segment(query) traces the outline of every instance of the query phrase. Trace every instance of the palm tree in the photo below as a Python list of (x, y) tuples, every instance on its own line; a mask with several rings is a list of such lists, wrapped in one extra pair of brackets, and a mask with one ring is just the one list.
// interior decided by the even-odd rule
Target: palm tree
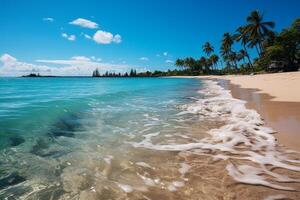
[(198, 71), (200, 74), (203, 70), (203, 64), (199, 61), (201, 60), (195, 60), (195, 67), (194, 67), (196, 71)]
[(248, 54), (245, 50), (241, 49), (243, 50), (240, 50), (238, 56), (240, 59), (241, 60), (242, 59), (244, 63), (245, 64), (246, 64), (245, 59), (246, 56), (247, 58)]
[(240, 40), (244, 51), (243, 53), (248, 60), (250, 66), (253, 70), (253, 66), (249, 55), (247, 50), (246, 46), (249, 42), (249, 36), (248, 34), (244, 34), (245, 28), (246, 27), (242, 26), (237, 29), (237, 32), (234, 36), (235, 40), (239, 42)]
[[(229, 34), (228, 32), (224, 34), (222, 40), (220, 52), (224, 60), (224, 61), (228, 61), (230, 64), (230, 60), (231, 61), (233, 60), (229, 58), (233, 57), (231, 56), (232, 52), (232, 46), (234, 42), (233, 37), (230, 33)], [(231, 63), (232, 66), (235, 65)]]
[(207, 42), (202, 46), (203, 50), (207, 55), (208, 56), (212, 53), (214, 52), (214, 47), (208, 42)]
[(231, 51), (228, 57), (228, 60), (232, 62), (235, 69), (238, 70), (238, 67), (237, 62), (239, 59), (238, 54), (235, 52)]
[(179, 67), (184, 67), (184, 60), (180, 59), (177, 59), (175, 65)]
[(247, 17), (247, 22), (248, 24), (244, 27), (243, 34), (244, 35), (248, 35), (249, 39), (248, 37), (250, 43), (249, 44), (250, 48), (255, 46), (258, 52), (259, 56), (261, 56), (264, 51), (262, 43), (265, 38), (272, 32), (270, 29), (274, 28), (275, 24), (274, 22), (268, 21), (267, 22), (263, 21), (263, 15), (261, 14), (256, 10), (251, 12), (250, 16)]
[(219, 59), (219, 58), (216, 54), (212, 54), (214, 55), (211, 55), (209, 59), (211, 62), (213, 66), (213, 71), (214, 69), (214, 68), (217, 63)]
[(208, 60), (204, 57), (203, 56), (199, 59), (199, 63), (202, 69), (206, 70), (204, 71), (207, 72), (208, 70)]
[(194, 68), (196, 64), (196, 63), (195, 59), (191, 57), (188, 57), (184, 59), (184, 66), (185, 66), (190, 69), (193, 70), (194, 70)]
[(228, 33), (224, 33), (222, 40), (222, 43), (227, 50), (231, 51), (232, 46), (234, 42), (233, 38), (234, 40), (234, 38), (231, 34), (227, 32)]
[(226, 62), (228, 61), (228, 55), (229, 53), (227, 49), (224, 45), (223, 43), (220, 48), (220, 53), (225, 63)]

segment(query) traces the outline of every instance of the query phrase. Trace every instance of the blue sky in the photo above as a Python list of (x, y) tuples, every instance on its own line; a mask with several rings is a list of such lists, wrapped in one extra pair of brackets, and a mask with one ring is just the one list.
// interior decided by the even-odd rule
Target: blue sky
[(229, 0), (225, 1), (217, 0), (189, 0), (181, 1), (151, 0), (103, 1), (99, 0), (69, 1), (51, 0), (47, 1), (29, 0), (25, 1), (17, 0), (2, 0), (0, 16), (0, 54), (1, 58), (0, 69), (0, 75), (20, 75), (32, 71), (37, 71), (43, 74), (66, 75), (89, 75), (92, 69), (97, 67), (101, 70), (120, 71), (125, 71), (131, 68), (136, 68), (140, 70), (173, 69), (176, 58), (190, 56), (197, 58), (203, 55), (202, 46), (204, 42), (209, 41), (214, 46), (218, 53), (221, 38), (224, 32), (233, 32), (239, 26), (245, 24), (245, 19), (251, 11), (257, 9), (264, 13), (265, 19), (275, 21), (277, 31), (288, 26), (295, 18), (299, 17), (300, 0)]

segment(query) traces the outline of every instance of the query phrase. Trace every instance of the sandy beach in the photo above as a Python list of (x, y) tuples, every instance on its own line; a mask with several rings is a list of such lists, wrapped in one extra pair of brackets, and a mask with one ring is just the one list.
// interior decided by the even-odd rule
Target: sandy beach
[(230, 81), (233, 84), (238, 85), (242, 88), (254, 89), (258, 89), (257, 93), (266, 93), (270, 95), (270, 101), (293, 102), (300, 102), (300, 87), (299, 89), (300, 81), (300, 72), (291, 72), (289, 73), (284, 73), (264, 74), (251, 76), (251, 75), (238, 76), (238, 75), (225, 76), (221, 78), (223, 78)]
[(300, 87), (299, 89), (300, 81), (300, 72), (292, 72), (288, 73), (277, 73), (271, 74), (249, 75), (240, 75), (218, 76), (202, 76), (197, 78), (226, 80), (223, 83), (225, 87), (231, 90), (233, 97), (247, 101), (246, 107), (257, 110), (265, 121), (266, 125), (272, 127), (277, 132), (275, 135), (279, 142), (281, 144), (289, 148), (300, 151)]

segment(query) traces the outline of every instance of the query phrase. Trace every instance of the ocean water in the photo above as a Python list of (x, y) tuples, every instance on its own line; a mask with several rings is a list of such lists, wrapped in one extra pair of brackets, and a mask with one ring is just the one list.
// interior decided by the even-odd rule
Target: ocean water
[[(273, 189), (279, 191), (278, 195), (298, 194), (300, 163), (297, 152), (284, 149), (278, 145), (273, 135), (273, 130), (265, 126), (258, 113), (245, 107), (245, 102), (233, 98), (230, 93), (215, 81), (194, 79), (173, 78), (0, 78), (0, 199), (209, 199), (216, 199), (221, 196), (230, 197), (244, 191), (260, 191), (266, 198), (274, 193)], [(243, 183), (241, 188), (231, 183)], [(250, 185), (261, 185), (258, 188)]]

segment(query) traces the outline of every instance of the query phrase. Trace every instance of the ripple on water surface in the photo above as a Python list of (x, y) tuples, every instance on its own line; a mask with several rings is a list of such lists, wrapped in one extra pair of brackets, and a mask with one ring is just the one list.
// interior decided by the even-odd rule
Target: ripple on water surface
[[(286, 198), (297, 199), (299, 195), (299, 178), (300, 164), (298, 153), (286, 149), (278, 145), (270, 128), (264, 127), (263, 122), (257, 112), (245, 108), (245, 102), (232, 98), (230, 91), (225, 90), (214, 81), (203, 81), (188, 79), (178, 79), (134, 80), (129, 81), (108, 79), (113, 90), (102, 94), (95, 93), (84, 98), (70, 97), (65, 101), (57, 102), (46, 109), (39, 107), (29, 113), (35, 113), (37, 117), (29, 120), (23, 119), (12, 127), (12, 121), (0, 121), (5, 126), (7, 146), (1, 150), (0, 169), (0, 198), (49, 199), (227, 199), (244, 198), (259, 199)], [(107, 89), (107, 82), (88, 79), (84, 86), (90, 89), (102, 91), (100, 86), (93, 86), (100, 84)], [(127, 90), (122, 86), (126, 83), (132, 86)], [(70, 90), (74, 90), (78, 83), (74, 82)], [(16, 137), (13, 130), (18, 130)]]

